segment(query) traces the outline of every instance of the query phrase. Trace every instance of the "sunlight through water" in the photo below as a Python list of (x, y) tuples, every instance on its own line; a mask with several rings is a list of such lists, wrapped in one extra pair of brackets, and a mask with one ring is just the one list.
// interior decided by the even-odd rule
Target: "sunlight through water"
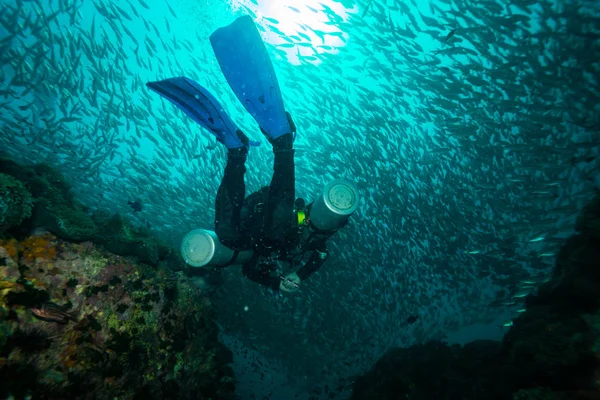
[(338, 49), (346, 45), (348, 40), (348, 34), (339, 28), (340, 23), (347, 22), (349, 15), (358, 12), (358, 7), (346, 8), (342, 4), (326, 0), (279, 0), (275, 1), (265, 0), (261, 1), (251, 0), (233, 0), (234, 8), (252, 16), (263, 33), (263, 39), (285, 54), (289, 61), (294, 64), (307, 63), (319, 64), (321, 60), (320, 55), (326, 53), (337, 53)]

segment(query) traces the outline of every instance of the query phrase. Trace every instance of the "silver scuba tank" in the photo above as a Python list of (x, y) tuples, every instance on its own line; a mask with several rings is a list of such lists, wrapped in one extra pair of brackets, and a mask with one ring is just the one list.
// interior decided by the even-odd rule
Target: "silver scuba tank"
[[(215, 232), (207, 229), (195, 229), (188, 233), (184, 238), (181, 245), (181, 254), (187, 264), (193, 267), (216, 266), (223, 266), (230, 262), (235, 251), (223, 245), (219, 240)], [(253, 250), (240, 251), (233, 265), (240, 265), (252, 258)]]
[(359, 197), (358, 190), (355, 185), (348, 181), (344, 180), (334, 180), (325, 186), (322, 193), (313, 203), (310, 208), (310, 220), (318, 229), (328, 231), (340, 228), (345, 221), (356, 211), (359, 201)]

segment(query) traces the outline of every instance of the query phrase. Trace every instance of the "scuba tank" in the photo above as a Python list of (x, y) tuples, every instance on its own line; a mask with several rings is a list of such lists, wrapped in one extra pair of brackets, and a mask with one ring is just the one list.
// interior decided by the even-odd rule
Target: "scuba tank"
[(355, 212), (358, 207), (359, 199), (358, 190), (355, 185), (345, 180), (334, 180), (325, 186), (323, 191), (319, 197), (311, 204), (309, 210), (310, 221), (319, 231), (334, 231), (344, 226), (349, 217)]
[(203, 229), (195, 229), (188, 233), (184, 238), (181, 245), (181, 254), (187, 264), (193, 267), (218, 266), (222, 267), (230, 265), (239, 265), (249, 261), (253, 254), (253, 250), (246, 250), (238, 252), (236, 257), (236, 252), (222, 244), (214, 231)]

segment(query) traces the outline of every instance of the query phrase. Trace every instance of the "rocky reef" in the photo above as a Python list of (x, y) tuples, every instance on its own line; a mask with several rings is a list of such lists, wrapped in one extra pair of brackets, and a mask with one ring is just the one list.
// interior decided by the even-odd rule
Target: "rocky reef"
[(31, 194), (20, 181), (9, 175), (0, 173), (0, 234), (13, 227), (20, 225), (25, 218), (30, 218), (33, 206), (33, 198)]
[(539, 287), (538, 293), (526, 297), (526, 311), (517, 317), (501, 342), (475, 342), (462, 346), (452, 346), (436, 341), (405, 348), (393, 349), (381, 358), (367, 374), (355, 379), (352, 400), (373, 399), (452, 400), (600, 400), (600, 193), (593, 201), (583, 209), (576, 223), (576, 234), (567, 239), (558, 254), (551, 279)]
[(135, 227), (123, 216), (90, 210), (75, 199), (70, 185), (59, 172), (44, 164), (24, 166), (0, 157), (0, 398), (68, 399), (235, 399), (233, 371), (229, 366), (231, 354), (218, 340), (218, 332), (209, 298), (181, 271), (185, 265), (178, 253), (155, 238), (147, 229)]
[(148, 229), (133, 226), (129, 221), (117, 214), (112, 215), (102, 211), (90, 212), (88, 208), (75, 199), (69, 183), (60, 173), (48, 165), (40, 164), (29, 166), (20, 165), (10, 159), (0, 158), (0, 223), (0, 235), (22, 238), (38, 228), (46, 230), (61, 238), (71, 241), (90, 241), (105, 248), (115, 254), (126, 256), (134, 256), (138, 261), (156, 266), (159, 262), (168, 263), (173, 269), (185, 264), (178, 253), (164, 244), (150, 233)]
[(22, 240), (10, 239), (0, 240), (0, 383), (0, 398), (97, 399), (233, 399), (234, 395), (233, 370), (228, 366), (232, 355), (219, 342), (210, 301), (182, 275), (162, 265), (152, 268), (113, 254), (89, 242), (72, 243), (48, 234), (28, 236)]

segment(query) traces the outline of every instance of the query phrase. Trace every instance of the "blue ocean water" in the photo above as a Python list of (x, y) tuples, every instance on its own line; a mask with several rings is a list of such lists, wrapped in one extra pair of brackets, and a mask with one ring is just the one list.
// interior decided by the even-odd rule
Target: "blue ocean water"
[[(196, 80), (217, 96), (229, 114), (247, 135), (263, 144), (250, 150), (246, 180), (248, 194), (269, 182), (272, 159), (269, 145), (236, 98), (221, 73), (208, 39), (213, 31), (242, 15), (252, 15), (266, 44), (282, 88), (283, 100), (298, 126), (296, 195), (314, 200), (327, 182), (341, 177), (356, 183), (362, 203), (348, 225), (331, 240), (328, 263), (293, 295), (274, 294), (243, 278), (237, 266), (222, 272), (226, 281), (214, 300), (225, 337), (278, 365), (270, 381), (248, 379), (240, 390), (249, 393), (292, 390), (304, 399), (315, 387), (338, 387), (347, 377), (363, 372), (388, 349), (442, 337), (458, 343), (478, 336), (500, 338), (527, 293), (548, 278), (557, 248), (572, 231), (576, 215), (600, 184), (597, 155), (600, 145), (598, 50), (598, 4), (590, 1), (374, 1), (135, 1), (3, 1), (1, 20), (0, 153), (23, 162), (47, 162), (60, 170), (72, 183), (77, 197), (91, 209), (119, 212), (176, 247), (190, 229), (214, 227), (214, 197), (223, 172), (225, 151), (209, 133), (146, 88), (145, 82), (184, 75)], [(268, 368), (236, 358), (241, 370), (253, 369), (255, 377)], [(135, 214), (126, 202), (140, 198), (144, 210)], [(410, 315), (419, 315), (415, 324), (405, 322)], [(466, 328), (485, 325), (480, 334)]]

